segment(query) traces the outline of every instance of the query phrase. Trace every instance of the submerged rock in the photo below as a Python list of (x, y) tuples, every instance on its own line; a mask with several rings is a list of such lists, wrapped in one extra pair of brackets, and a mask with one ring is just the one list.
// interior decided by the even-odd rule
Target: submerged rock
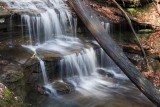
[(15, 82), (23, 78), (24, 75), (21, 67), (14, 64), (10, 64), (8, 65), (3, 68), (4, 74), (2, 74), (1, 79), (5, 82)]
[(63, 94), (64, 94), (72, 92), (74, 89), (73, 85), (72, 85), (68, 83), (56, 81), (57, 82), (53, 82), (52, 84), (53, 88), (58, 92), (56, 93)]
[(60, 53), (52, 51), (45, 50), (39, 49), (36, 50), (36, 51), (39, 57), (41, 57), (43, 60), (47, 60), (52, 61), (56, 58), (59, 58), (64, 56)]
[(98, 69), (97, 71), (100, 75), (105, 76), (111, 77), (112, 79), (114, 76), (115, 75), (102, 69)]
[(39, 85), (38, 85), (37, 89), (39, 93), (44, 94), (57, 94), (55, 93), (60, 94), (67, 94), (73, 91), (74, 91), (74, 86), (72, 84), (64, 82), (56, 81), (52, 82), (52, 83), (45, 86)]

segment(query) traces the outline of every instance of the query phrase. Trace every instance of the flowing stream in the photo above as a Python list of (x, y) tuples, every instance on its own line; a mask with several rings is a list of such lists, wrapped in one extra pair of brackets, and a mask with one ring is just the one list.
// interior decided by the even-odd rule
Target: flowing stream
[[(46, 99), (39, 99), (37, 103), (39, 107), (118, 107), (122, 106), (131, 107), (153, 107), (151, 103), (130, 83), (128, 79), (121, 71), (105, 53), (102, 49), (95, 50), (93, 47), (86, 47), (83, 41), (78, 37), (77, 33), (77, 18), (73, 17), (70, 9), (67, 5), (65, 0), (8, 0), (4, 0), (11, 9), (16, 10), (25, 11), (25, 13), (21, 14), (21, 21), (23, 26), (22, 29), (22, 36), (26, 36), (30, 38), (28, 44), (24, 44), (23, 46), (32, 50), (39, 61), (44, 81), (44, 87), (48, 89), (53, 96)], [(48, 52), (57, 53), (61, 55), (60, 63), (59, 64), (60, 68), (59, 71), (60, 73), (58, 81), (63, 83), (67, 83), (72, 84), (75, 89), (75, 92), (62, 96), (58, 94), (52, 85), (52, 81), (49, 80), (47, 73), (45, 62), (42, 57), (38, 50), (42, 50), (44, 52)], [(104, 26), (109, 34), (109, 23), (103, 23)], [(93, 43), (98, 44), (94, 41)]]

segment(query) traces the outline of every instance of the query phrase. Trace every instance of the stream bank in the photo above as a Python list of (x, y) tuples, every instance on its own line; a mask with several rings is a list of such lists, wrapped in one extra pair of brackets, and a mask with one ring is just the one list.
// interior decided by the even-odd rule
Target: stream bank
[[(147, 70), (143, 56), (136, 39), (135, 40), (134, 34), (128, 32), (132, 32), (129, 25), (122, 12), (117, 8), (113, 2), (109, 0), (104, 2), (99, 0), (100, 1), (97, 1), (91, 0), (90, 4), (93, 9), (101, 14), (100, 18), (101, 17), (105, 17), (110, 21), (111, 25), (111, 29), (117, 30), (120, 33), (113, 33), (111, 32), (112, 37), (116, 40), (123, 49), (127, 56), (131, 61), (131, 62), (135, 64), (140, 71), (143, 72), (146, 77), (153, 82), (153, 84), (159, 88), (160, 88), (160, 73), (159, 68), (160, 70), (159, 51), (160, 53), (159, 47), (160, 33), (159, 35), (160, 24), (159, 26), (160, 17), (159, 13), (153, 1), (141, 1), (137, 0), (137, 4), (131, 1), (125, 1), (121, 3), (117, 0), (117, 1), (123, 8), (131, 20), (134, 28), (141, 41), (143, 47), (147, 55), (147, 57), (149, 61), (150, 66), (152, 67), (153, 71), (147, 71)], [(160, 5), (158, 1), (157, 2), (157, 6), (159, 6)], [(129, 6), (128, 2), (129, 3), (131, 4)]]
[[(66, 85), (60, 81), (54, 81), (60, 79), (56, 75), (60, 74), (59, 69), (59, 65), (60, 59), (65, 56), (56, 52), (48, 51), (41, 49), (37, 49), (36, 51), (45, 64), (47, 69), (47, 73), (49, 76), (49, 81), (53, 81), (57, 82), (53, 85), (56, 85), (61, 92), (61, 90), (67, 95), (63, 95), (64, 99), (65, 100), (59, 99), (56, 95), (56, 99), (53, 99), (47, 96), (46, 90), (43, 83), (43, 77), (41, 71), (39, 62), (35, 56), (34, 52), (28, 49), (24, 48), (21, 44), (27, 44), (31, 41), (27, 38), (17, 39), (10, 38), (10, 36), (15, 36), (8, 32), (8, 31), (13, 30), (10, 24), (3, 30), (9, 37), (9, 39), (3, 39), (1, 43), (1, 65), (3, 65), (1, 69), (2, 73), (2, 80), (10, 86), (11, 86), (10, 90), (12, 91), (24, 101), (24, 105), (33, 107), (34, 106), (50, 106), (55, 104), (55, 106), (66, 106), (61, 101), (66, 101), (70, 98), (72, 103), (74, 99), (72, 99), (73, 96), (77, 98), (76, 102), (72, 104), (64, 103), (70, 106), (98, 106), (102, 107), (107, 105), (108, 106), (128, 106), (132, 105), (141, 106), (147, 107), (145, 106), (151, 107), (153, 106), (140, 92), (136, 90), (134, 86), (133, 87), (129, 81), (129, 85), (128, 85), (128, 81), (123, 84), (124, 79), (124, 75), (120, 76), (122, 80), (113, 77), (114, 71), (110, 70), (108, 75), (101, 69), (102, 78), (100, 76), (91, 78), (85, 79), (81, 85), (83, 86), (82, 89), (78, 87), (79, 91), (74, 89), (72, 93), (66, 94), (71, 91), (70, 85)], [(82, 41), (87, 41), (84, 43), (85, 48), (89, 48), (93, 47), (95, 49), (99, 48), (96, 43), (92, 43), (88, 36), (90, 35), (84, 26), (78, 26), (79, 30), (77, 31), (84, 36), (82, 36)], [(72, 50), (72, 47), (67, 48), (67, 50), (71, 50), (76, 57), (81, 58), (81, 54), (79, 57), (78, 55), (85, 52), (81, 51), (82, 47), (77, 46), (77, 48)], [(16, 31), (20, 32), (16, 35), (22, 36), (21, 30), (23, 30), (19, 26)], [(123, 100), (118, 100), (117, 104), (117, 93), (121, 98), (128, 101), (124, 103)], [(92, 102), (99, 100), (101, 102), (97, 105)], [(97, 83), (96, 86), (92, 86), (93, 81)], [(107, 104), (103, 102), (109, 102), (112, 100), (114, 102)], [(108, 97), (112, 99), (108, 101), (103, 100), (108, 98)], [(104, 94), (104, 97), (99, 98), (99, 95), (101, 95)], [(17, 23), (13, 25), (23, 26), (17, 24), (19, 23), (15, 21)], [(107, 80), (105, 81), (99, 81), (99, 77), (102, 80)], [(83, 98), (86, 99), (92, 99), (84, 101)], [(145, 100), (138, 101), (142, 98)], [(79, 19), (78, 22), (83, 23)], [(99, 87), (103, 88), (102, 90), (98, 88)], [(14, 16), (12, 20), (14, 23)], [(111, 95), (107, 96), (109, 92)], [(117, 31), (114, 28), (113, 31)], [(66, 68), (64, 72), (67, 72)], [(20, 81), (20, 84), (16, 83)], [(15, 83), (17, 85), (11, 85)], [(128, 90), (127, 86), (130, 86)], [(128, 100), (124, 97), (126, 97), (130, 100)], [(143, 101), (146, 101), (144, 105)], [(71, 54), (70, 52), (67, 56)], [(120, 71), (116, 69), (115, 71)], [(129, 94), (130, 96), (125, 96)], [(2, 36), (7, 38), (4, 35)], [(91, 80), (87, 83), (88, 80)], [(129, 93), (133, 91), (133, 93)], [(134, 98), (134, 102), (132, 102), (133, 100)], [(10, 28), (7, 30), (8, 27)], [(87, 87), (90, 86), (91, 84), (91, 87)], [(88, 96), (84, 95), (87, 94)], [(99, 52), (96, 53), (99, 54)], [(78, 81), (78, 79), (75, 80)]]

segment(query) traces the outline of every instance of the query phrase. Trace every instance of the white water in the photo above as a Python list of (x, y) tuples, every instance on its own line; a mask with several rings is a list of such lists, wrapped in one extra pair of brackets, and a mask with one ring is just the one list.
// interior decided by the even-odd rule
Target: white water
[(86, 49), (77, 54), (68, 55), (63, 57), (63, 59), (59, 62), (61, 62), (60, 67), (61, 65), (61, 74), (62, 79), (67, 79), (67, 81), (69, 81), (74, 84), (79, 84), (80, 82), (81, 81), (88, 76), (89, 76), (95, 73), (97, 66), (97, 61), (95, 53), (93, 49), (94, 48), (89, 48), (91, 49)]
[(55, 37), (56, 36), (63, 36), (65, 35), (76, 36), (77, 20), (76, 18), (72, 18), (71, 12), (69, 8), (67, 6), (65, 2), (65, 0), (20, 0), (22, 1), (16, 0), (8, 0), (7, 2), (5, 1), (8, 5), (10, 9), (15, 10), (13, 9), (22, 11), (21, 19), (22, 25), (27, 25), (21, 29), (25, 29), (24, 30), (22, 34), (29, 36), (30, 45), (34, 45), (43, 43), (49, 40), (53, 40)]
[[(47, 90), (48, 94), (53, 95), (51, 94), (58, 95), (47, 75), (45, 63), (37, 51), (39, 49), (46, 51), (55, 52), (63, 55), (62, 59), (60, 62), (60, 71), (61, 73), (60, 78), (60, 82), (68, 82), (74, 85), (78, 93), (71, 94), (71, 97), (67, 98), (63, 100), (56, 97), (56, 102), (50, 101), (53, 103), (45, 102), (39, 102), (45, 105), (39, 107), (52, 107), (50, 106), (59, 107), (71, 107), (69, 103), (76, 103), (80, 104), (80, 107), (85, 107), (83, 106), (90, 107), (103, 106), (103, 103), (107, 103), (105, 107), (112, 107), (110, 106), (117, 107), (120, 98), (120, 103), (124, 103), (123, 105), (128, 107), (134, 105), (132, 98), (128, 104), (128, 94), (133, 97), (139, 98), (137, 99), (145, 101), (141, 97), (141, 93), (132, 94), (128, 92), (133, 92), (133, 86), (123, 85), (119, 84), (120, 79), (125, 80), (128, 78), (122, 74), (120, 68), (116, 67), (112, 60), (105, 54), (103, 50), (99, 50), (98, 52), (95, 52), (93, 48), (85, 48), (84, 44), (81, 40), (77, 38), (79, 36), (76, 34), (77, 30), (77, 19), (72, 17), (71, 13), (69, 9), (64, 2), (66, 0), (0, 0), (6, 2), (11, 9), (20, 10), (24, 12), (21, 16), (21, 21), (23, 26), (22, 29), (22, 36), (29, 36), (29, 43), (23, 46), (30, 49), (34, 52), (36, 56), (39, 61), (43, 76), (44, 82), (44, 86)], [(109, 81), (107, 76), (103, 76), (97, 73), (98, 70), (101, 70), (105, 72), (113, 74), (113, 78), (117, 78), (116, 79)], [(109, 23), (102, 23), (108, 34), (109, 32)], [(61, 101), (63, 106), (56, 106), (57, 100)], [(121, 93), (122, 90), (125, 91), (127, 90), (128, 93)], [(98, 99), (100, 98), (105, 99), (105, 101)], [(79, 97), (78, 99), (74, 96), (78, 95)], [(125, 97), (125, 99), (121, 99), (121, 96)], [(79, 51), (72, 52), (77, 49)], [(98, 53), (100, 57), (95, 54)], [(30, 13), (29, 11), (35, 11)], [(79, 106), (71, 106), (73, 107), (77, 107)], [(116, 80), (119, 82), (114, 82)], [(121, 89), (121, 91), (118, 90)]]
[(46, 72), (45, 63), (37, 54), (36, 50), (39, 49), (44, 49), (42, 50), (57, 52), (63, 54), (69, 54), (70, 52), (66, 47), (70, 48), (73, 44), (78, 46), (81, 45), (78, 39), (74, 38), (68, 37), (65, 35), (76, 36), (77, 19), (72, 19), (72, 17), (71, 13), (69, 9), (66, 5), (64, 0), (47, 0), (49, 1), (41, 0), (20, 0), (22, 1), (17, 0), (11, 1), (13, 0), (10, 0), (6, 2), (11, 9), (16, 9), (26, 11), (31, 10), (36, 12), (39, 13), (34, 15), (32, 14), (23, 14), (21, 15), (21, 19), (22, 25), (26, 25), (26, 28), (22, 27), (23, 31), (22, 33), (24, 37), (26, 34), (29, 38), (29, 44), (24, 46), (34, 51), (36, 56), (40, 63), (40, 66), (42, 71), (44, 82), (45, 87), (51, 90), (52, 86), (49, 85), (50, 83)]
[[(48, 78), (45, 63), (37, 52), (38, 48), (39, 49), (46, 51), (54, 52), (62, 55), (62, 59), (60, 62), (60, 68), (61, 76), (60, 74), (61, 79), (60, 81), (64, 82), (68, 82), (74, 85), (77, 91), (87, 95), (88, 92), (92, 92), (89, 94), (95, 94), (101, 96), (104, 94), (101, 89), (103, 89), (106, 85), (110, 87), (114, 86), (114, 84), (110, 82), (105, 81), (97, 72), (98, 69), (102, 69), (103, 71), (112, 73), (116, 78), (124, 79), (123, 74), (114, 72), (112, 68), (108, 71), (108, 66), (106, 66), (108, 59), (104, 60), (106, 56), (103, 51), (99, 52), (101, 57), (101, 63), (99, 64), (97, 60), (96, 53), (93, 48), (86, 48), (83, 42), (78, 38), (76, 33), (77, 31), (77, 18), (73, 18), (70, 10), (67, 6), (64, 0), (9, 0), (6, 2), (11, 9), (20, 10), (25, 12), (21, 16), (22, 25), (25, 25), (25, 27), (22, 27), (22, 31), (23, 36), (29, 36), (29, 44), (23, 46), (30, 49), (34, 52), (36, 56), (39, 61), (43, 76), (44, 82), (44, 87), (48, 88), (52, 93), (56, 94), (55, 90), (52, 88), (51, 83)], [(110, 25), (106, 23), (102, 23), (104, 27), (108, 30)], [(31, 10), (35, 12), (34, 15), (31, 11)], [(79, 50), (75, 52), (74, 50)], [(112, 64), (111, 65), (113, 68)]]
[(106, 96), (105, 92), (106, 87), (119, 87), (127, 89), (125, 88), (127, 87), (122, 87), (115, 83), (104, 80), (103, 78), (104, 77), (99, 74), (98, 74), (97, 70), (101, 69), (102, 70), (105, 72), (109, 72), (109, 73), (113, 74), (114, 78), (120, 79), (123, 80), (128, 80), (128, 78), (121, 72), (116, 72), (111, 68), (115, 66), (112, 61), (112, 65), (110, 65), (110, 69), (108, 69), (109, 67), (105, 65), (107, 62), (111, 60), (104, 55), (107, 55), (103, 52), (105, 51), (98, 52), (101, 56), (102, 57), (100, 61), (104, 63), (102, 65), (98, 64), (97, 57), (96, 53), (93, 48), (89, 48), (91, 49), (85, 49), (79, 53), (65, 56), (64, 57), (60, 62), (61, 68), (61, 81), (68, 82), (72, 84), (73, 84), (77, 91), (86, 96), (93, 95), (94, 95), (97, 97), (101, 97)]
[(110, 34), (110, 23), (101, 22), (102, 25), (106, 31), (107, 34)]

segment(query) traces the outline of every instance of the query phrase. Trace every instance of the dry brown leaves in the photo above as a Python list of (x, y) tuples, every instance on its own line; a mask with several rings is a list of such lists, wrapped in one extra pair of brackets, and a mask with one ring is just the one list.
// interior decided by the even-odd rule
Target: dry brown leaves
[(124, 19), (124, 18), (120, 16), (123, 16), (123, 14), (119, 9), (112, 7), (107, 7), (96, 5), (98, 4), (91, 3), (90, 6), (95, 10), (98, 12), (103, 13), (101, 14), (108, 18), (108, 20), (112, 21), (110, 22), (118, 23), (125, 20)]
[(156, 26), (160, 27), (160, 17), (159, 13), (158, 13), (156, 8), (153, 4), (149, 4), (149, 5), (148, 9), (142, 12), (138, 12), (135, 17), (137, 17), (137, 19), (141, 22), (145, 22), (145, 23), (153, 25), (153, 27), (158, 27)]
[(160, 88), (160, 72), (143, 72), (143, 75), (151, 81), (154, 85), (155, 86), (159, 88)]
[(160, 58), (160, 30), (159, 32), (155, 32), (150, 35), (147, 39), (142, 40), (142, 43), (143, 47), (147, 48), (148, 50), (149, 48), (149, 52), (152, 54), (155, 54), (159, 56)]

